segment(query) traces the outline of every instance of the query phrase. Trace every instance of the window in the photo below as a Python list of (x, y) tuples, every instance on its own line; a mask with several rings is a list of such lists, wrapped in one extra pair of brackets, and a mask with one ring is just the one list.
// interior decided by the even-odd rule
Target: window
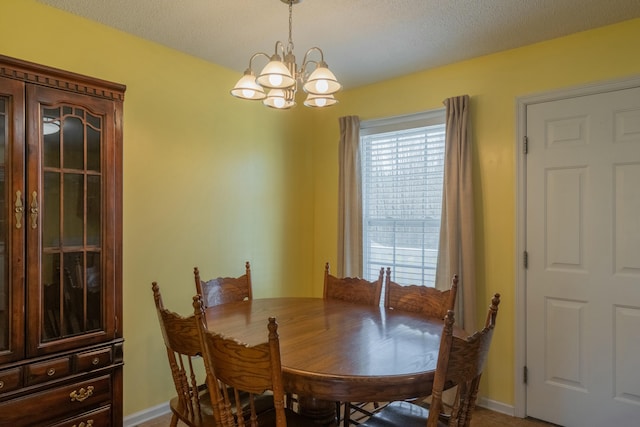
[(435, 286), (435, 276), (439, 239), (443, 182), (445, 133), (445, 110), (387, 119), (361, 122), (360, 139), (362, 166), (363, 222), (363, 274), (369, 281), (378, 278), (380, 267), (391, 267), (393, 280), (403, 284), (415, 284)]

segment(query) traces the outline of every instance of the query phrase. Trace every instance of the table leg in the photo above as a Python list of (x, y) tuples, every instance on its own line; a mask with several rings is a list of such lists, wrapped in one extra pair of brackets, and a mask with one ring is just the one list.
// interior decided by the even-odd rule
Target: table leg
[(305, 416), (315, 420), (315, 424), (325, 426), (336, 426), (336, 402), (317, 399), (310, 396), (298, 396), (298, 404), (300, 413)]

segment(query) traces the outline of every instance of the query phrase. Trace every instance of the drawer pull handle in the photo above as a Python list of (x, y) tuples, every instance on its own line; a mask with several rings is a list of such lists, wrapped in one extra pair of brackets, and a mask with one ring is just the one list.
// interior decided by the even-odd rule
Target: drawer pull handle
[(56, 372), (54, 368), (49, 368), (47, 372), (48, 377), (49, 376), (53, 376)]
[(100, 361), (99, 357), (94, 357), (92, 361), (93, 366), (94, 365), (98, 365), (100, 362)]
[(78, 425), (75, 424), (71, 427), (91, 427), (95, 424), (93, 424), (93, 420), (87, 420), (87, 423), (82, 422)]
[(0, 388), (1, 390), (4, 386), (4, 382), (2, 381), (0, 381)]
[(81, 402), (93, 395), (94, 386), (89, 386), (85, 389), (86, 388), (80, 388), (80, 390), (71, 392), (70, 394), (71, 402), (76, 401)]

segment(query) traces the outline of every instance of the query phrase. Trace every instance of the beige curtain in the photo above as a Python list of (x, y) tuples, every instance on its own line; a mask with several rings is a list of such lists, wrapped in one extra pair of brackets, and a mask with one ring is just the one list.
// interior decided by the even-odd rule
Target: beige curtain
[(360, 121), (358, 116), (339, 117), (340, 130), (339, 153), (339, 178), (338, 259), (337, 272), (338, 276), (362, 277), (362, 212), (361, 189), (361, 169), (359, 143), (359, 135)]
[(444, 181), (440, 238), (436, 276), (436, 288), (441, 289), (448, 289), (453, 275), (458, 274), (459, 280), (455, 318), (458, 325), (469, 331), (475, 330), (476, 284), (474, 254), (474, 211), (472, 177), (472, 150), (469, 132), (469, 95), (447, 98), (444, 102), (446, 109), (446, 128)]

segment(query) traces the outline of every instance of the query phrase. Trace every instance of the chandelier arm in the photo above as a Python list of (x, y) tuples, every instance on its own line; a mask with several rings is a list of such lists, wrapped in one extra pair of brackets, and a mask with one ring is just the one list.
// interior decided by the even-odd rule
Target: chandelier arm
[(313, 70), (309, 70), (309, 66), (314, 65), (317, 69), (319, 65), (319, 61), (305, 59), (302, 64), (300, 70), (300, 75), (303, 81), (306, 81), (309, 75), (312, 71)]
[(263, 56), (268, 59), (266, 60), (268, 61), (270, 60), (270, 56), (267, 54), (263, 52), (259, 52), (252, 55), (249, 61), (249, 70), (253, 71), (252, 64), (253, 60), (257, 57), (259, 56)]
[(284, 44), (280, 41), (276, 41), (275, 46), (274, 53), (277, 55), (279, 55), (278, 49), (280, 46), (280, 50), (283, 58), (285, 55), (285, 49)]
[(320, 56), (320, 61), (318, 62), (324, 62), (324, 58), (323, 51), (318, 47), (312, 47), (307, 50), (303, 58), (303, 64), (310, 63), (312, 62), (317, 63), (317, 61), (311, 61), (308, 59), (310, 54), (315, 51), (319, 52)]

